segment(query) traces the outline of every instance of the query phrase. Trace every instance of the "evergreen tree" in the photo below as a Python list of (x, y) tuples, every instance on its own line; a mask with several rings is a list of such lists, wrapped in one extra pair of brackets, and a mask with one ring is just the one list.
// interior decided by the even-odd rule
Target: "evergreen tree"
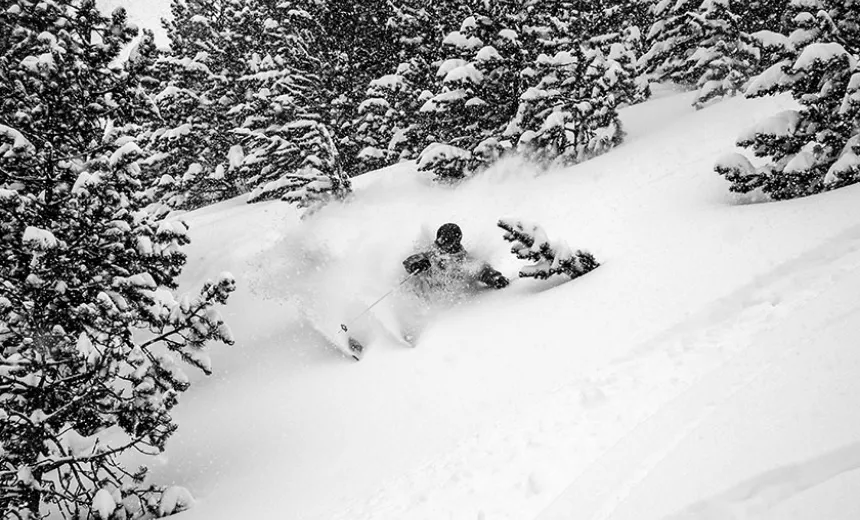
[(180, 58), (154, 49), (151, 33), (145, 33), (138, 48), (131, 54), (130, 61), (138, 63), (144, 76), (142, 81), (155, 109), (155, 116), (138, 136), (147, 153), (147, 159), (142, 162), (144, 182), (160, 211), (166, 213), (174, 209), (193, 209), (238, 195), (244, 191), (243, 183), (229, 166), (225, 152), (231, 144), (233, 138), (227, 131), (230, 126), (228, 116), (222, 106), (208, 97), (210, 89), (220, 81), (207, 66), (208, 53), (198, 52), (194, 58)]
[(355, 123), (367, 162), (362, 169), (409, 159), (414, 159), (430, 144), (438, 142), (445, 126), (434, 110), (421, 110), (440, 88), (437, 72), (444, 61), (452, 56), (452, 45), (439, 45), (452, 32), (459, 34), (463, 20), (484, 8), (483, 13), (504, 12), (509, 7), (502, 1), (491, 9), (482, 2), (458, 2), (447, 0), (430, 4), (413, 0), (402, 0), (392, 6), (392, 14), (386, 23), (397, 50), (395, 56), (398, 65), (372, 81), (361, 106), (364, 111)]
[(262, 20), (251, 20), (254, 11), (238, 2), (193, 0), (172, 0), (171, 5), (172, 18), (162, 21), (170, 42), (170, 52), (156, 55), (148, 72), (154, 81), (148, 90), (158, 109), (158, 119), (151, 124), (145, 137), (147, 147), (154, 152), (149, 170), (160, 173), (152, 179), (152, 191), (169, 207), (192, 209), (246, 192), (249, 188), (237, 165), (230, 163), (231, 152), (239, 141), (232, 131), (241, 124), (240, 114), (233, 108), (246, 97), (239, 78), (247, 73), (260, 40), (247, 33), (248, 28), (261, 29)]
[(329, 0), (317, 3), (309, 2), (306, 8), (320, 27), (320, 32), (313, 37), (318, 41), (316, 47), (322, 67), (318, 74), (322, 82), (316, 87), (325, 93), (323, 99), (327, 119), (323, 121), (334, 140), (345, 171), (353, 172), (360, 168), (358, 154), (364, 148), (356, 138), (358, 131), (354, 125), (359, 117), (358, 110), (370, 81), (392, 71), (396, 67), (399, 47), (386, 22), (393, 14), (392, 3), (386, 0)]
[(484, 167), (496, 159), (511, 145), (501, 134), (516, 111), (519, 86), (520, 59), (518, 43), (510, 35), (512, 28), (504, 10), (493, 13), (496, 18), (484, 15), (475, 15), (465, 18), (459, 31), (452, 31), (441, 42), (448, 50), (448, 57), (437, 69), (438, 93), (424, 103), (420, 110), (432, 118), (432, 125), (436, 130), (434, 134), (438, 141), (427, 146), (418, 159), (419, 170), (433, 171), (438, 178), (448, 181), (458, 180)]
[(608, 66), (607, 61), (599, 50), (576, 45), (570, 52), (561, 51), (552, 57), (541, 55), (538, 59), (535, 67), (541, 79), (536, 86), (526, 90), (521, 97), (523, 101), (520, 110), (524, 130), (518, 146), (527, 155), (544, 164), (573, 164), (603, 153), (621, 142), (624, 134), (616, 110), (619, 100), (614, 90), (618, 83), (618, 78)]
[(737, 9), (736, 13), (742, 17), (741, 25), (746, 32), (752, 33), (763, 31), (771, 31), (782, 34), (787, 34), (791, 28), (791, 19), (788, 12), (791, 3), (790, 0), (749, 0), (743, 9)]
[(589, 22), (585, 28), (589, 44), (599, 49), (606, 56), (611, 72), (616, 78), (618, 96), (621, 103), (632, 104), (641, 102), (649, 98), (651, 94), (648, 77), (640, 72), (636, 63), (645, 51), (645, 43), (642, 30), (651, 26), (650, 0), (607, 0), (600, 2), (593, 2), (588, 13)]
[(618, 103), (629, 101), (635, 88), (630, 74), (619, 62), (608, 58), (582, 34), (582, 43), (572, 43), (571, 32), (585, 23), (581, 20), (593, 9), (588, 2), (568, 2), (561, 11), (553, 2), (535, 0), (522, 5), (501, 3), (465, 18), (460, 29), (449, 33), (442, 41), (448, 52), (438, 65), (436, 94), (426, 98), (420, 110), (425, 117), (422, 128), (435, 139), (419, 156), (419, 169), (433, 171), (438, 179), (457, 180), (485, 167), (518, 142), (520, 149), (542, 162), (573, 163), (601, 153), (620, 142), (623, 136), (616, 110)]
[(177, 363), (179, 358), (208, 373), (212, 370), (205, 350), (209, 339), (232, 343), (231, 334), (213, 306), (225, 302), (235, 285), (229, 274), (205, 285), (198, 297), (175, 299), (170, 292), (186, 258), (179, 248), (188, 242), (185, 223), (163, 221), (145, 210), (148, 200), (141, 190), (139, 161), (144, 153), (130, 132), (151, 114), (151, 106), (138, 87), (137, 64), (117, 65), (119, 53), (135, 34), (121, 8), (108, 17), (101, 15), (92, 0), (57, 0), (37, 3), (23, 0), (4, 2), (0, 9), (0, 261), (0, 400), (0, 509), (23, 518), (39, 518), (51, 513), (70, 518), (129, 518), (170, 514), (190, 505), (190, 495), (178, 488), (166, 490), (147, 481), (145, 468), (125, 468), (120, 457), (129, 450), (159, 453), (177, 426), (170, 412), (190, 382)]
[(720, 159), (715, 168), (731, 182), (731, 191), (746, 192), (759, 188), (775, 200), (799, 197), (860, 181), (859, 141), (860, 123), (860, 67), (860, 40), (858, 34), (860, 11), (856, 1), (842, 2), (823, 0), (812, 2), (792, 0), (793, 19), (797, 25), (789, 38), (790, 45), (782, 61), (772, 66), (754, 80), (747, 91), (747, 96), (754, 97), (789, 91), (801, 106), (799, 110), (785, 111), (758, 124), (738, 139), (738, 145), (750, 148), (755, 156), (769, 158), (769, 163), (756, 169), (743, 154), (731, 154)]
[(573, 279), (577, 278), (595, 269), (600, 265), (590, 252), (581, 250), (572, 251), (566, 243), (550, 240), (544, 230), (538, 225), (514, 219), (501, 219), (497, 225), (505, 231), (503, 238), (513, 244), (511, 252), (520, 259), (535, 263), (524, 267), (519, 271), (519, 277), (530, 277), (538, 279), (545, 279), (557, 275), (563, 275)]
[[(241, 146), (234, 147), (230, 155), (231, 160), (249, 186), (253, 186), (248, 202), (254, 202), (279, 198), (302, 207), (314, 207), (333, 198), (342, 199), (349, 193), (350, 183), (344, 173), (337, 146), (327, 122), (331, 116), (329, 99), (331, 94), (325, 87), (325, 64), (318, 49), (320, 28), (310, 12), (285, 8), (280, 3), (273, 10), (266, 10), (266, 5), (259, 5), (249, 18), (255, 20), (260, 31), (256, 48), (266, 53), (254, 52), (248, 62), (249, 72), (238, 80), (245, 92), (245, 100), (231, 109), (243, 122), (232, 132), (241, 138)], [(246, 21), (245, 28), (254, 26)]]
[(358, 174), (403, 160), (414, 159), (424, 146), (422, 142), (424, 132), (419, 131), (418, 114), (420, 93), (431, 85), (431, 46), (427, 43), (434, 38), (434, 23), (429, 12), (421, 6), (413, 6), (408, 2), (401, 2), (392, 5), (392, 12), (385, 25), (396, 48), (394, 59), (398, 62), (396, 69), (382, 71), (380, 75), (371, 80), (358, 107), (358, 115), (351, 125), (355, 133), (355, 139), (360, 148)]
[(445, 0), (429, 4), (413, 0), (401, 0), (391, 4), (392, 12), (385, 24), (393, 45), (395, 66), (371, 80), (359, 109), (361, 113), (352, 126), (356, 129), (357, 139), (362, 145), (363, 163), (359, 171), (365, 171), (402, 160), (415, 159), (428, 144), (436, 141), (433, 119), (419, 110), (432, 95), (431, 90), (436, 88), (436, 72), (444, 57), (444, 47), (439, 45), (443, 37), (460, 26), (462, 19), (471, 14), (473, 2), (460, 2)]
[(362, 148), (359, 157), (362, 166), (361, 170), (368, 171), (392, 164), (401, 160), (414, 158), (420, 150), (416, 150), (418, 143), (414, 142), (415, 128), (411, 115), (416, 111), (414, 86), (406, 77), (408, 63), (394, 74), (385, 75), (370, 82), (366, 98), (360, 105), (358, 111), (359, 116), (354, 125), (356, 134), (355, 138)]
[(343, 199), (350, 193), (351, 185), (348, 177), (343, 173), (335, 144), (326, 126), (310, 119), (297, 119), (268, 130), (265, 134), (249, 134), (256, 147), (252, 155), (243, 160), (245, 164), (263, 164), (262, 174), (273, 173), (274, 179), (260, 185), (251, 192), (248, 201), (255, 202), (277, 198), (295, 204), (301, 208), (315, 209), (333, 199)]
[(756, 76), (774, 64), (785, 58), (787, 51), (791, 46), (788, 36), (785, 34), (766, 29), (761, 30), (749, 33), (749, 39), (758, 55), (757, 64), (750, 76), (751, 77)]
[[(202, 60), (210, 77), (195, 94), (200, 101), (195, 111), (198, 121), (218, 121), (207, 142), (217, 143), (216, 160), (210, 168), (181, 164), (176, 166), (209, 185), (232, 186), (235, 191), (250, 190), (249, 202), (279, 198), (307, 207), (335, 198), (343, 198), (350, 190), (338, 148), (338, 125), (344, 120), (339, 114), (344, 105), (340, 91), (348, 89), (339, 78), (353, 73), (342, 66), (344, 48), (330, 38), (336, 31), (321, 24), (336, 6), (302, 1), (264, 1), (251, 4), (224, 1), (208, 2), (198, 6), (199, 0), (173, 0), (174, 20), (167, 24), (172, 43), (172, 56), (161, 61), (185, 64)], [(191, 191), (199, 198), (203, 182)], [(338, 19), (328, 23), (344, 23)]]
[[(652, 0), (606, 0), (594, 3), (599, 10), (602, 21), (591, 25), (593, 29), (592, 37), (598, 34), (619, 34), (623, 37), (630, 37), (629, 29), (635, 28), (640, 33), (646, 31), (653, 22)], [(644, 42), (640, 40), (640, 35), (636, 34), (635, 38), (640, 46), (636, 49), (641, 54)]]
[(650, 82), (647, 75), (639, 73), (637, 63), (641, 53), (642, 41), (640, 29), (635, 26), (628, 26), (622, 30), (620, 41), (612, 43), (608, 46), (608, 54), (606, 55), (611, 73), (615, 78), (616, 89), (619, 104), (631, 105), (646, 101), (651, 95)]
[[(760, 27), (748, 13), (748, 3), (732, 0), (681, 0), (674, 4), (664, 1), (658, 2), (654, 7), (657, 20), (652, 26), (649, 35), (652, 45), (648, 51), (640, 60), (640, 65), (656, 80), (670, 80), (680, 85), (698, 90), (693, 105), (697, 108), (701, 108), (713, 100), (741, 92), (749, 78), (760, 71), (764, 60), (770, 59), (770, 47), (775, 39), (773, 35), (759, 31), (757, 37), (750, 34), (750, 29)], [(763, 15), (761, 6), (759, 2), (755, 6), (756, 12)]]
[(655, 20), (648, 32), (646, 38), (651, 44), (646, 53), (641, 56), (638, 64), (642, 71), (647, 74), (652, 81), (664, 81), (668, 80), (680, 85), (692, 88), (699, 78), (689, 73), (688, 59), (696, 50), (704, 36), (702, 26), (694, 22), (690, 15), (701, 5), (701, 0), (660, 0), (652, 5), (652, 12)]
[[(218, 147), (207, 155), (218, 159), (211, 166), (196, 160), (187, 176), (199, 180), (191, 193), (200, 193), (203, 186), (231, 187), (234, 191), (251, 190), (250, 202), (279, 198), (307, 206), (333, 198), (342, 198), (351, 190), (345, 168), (355, 167), (359, 145), (353, 124), (360, 95), (370, 77), (392, 63), (384, 22), (389, 5), (384, 2), (357, 3), (267, 0), (250, 4), (230, 1), (173, 0), (173, 20), (166, 23), (171, 41), (171, 62), (199, 61), (209, 69), (209, 80), (199, 82), (200, 88), (188, 91), (202, 101), (194, 112), (200, 121), (217, 121), (209, 140)], [(173, 166), (188, 173), (189, 166), (179, 163)]]
[(727, 0), (705, 0), (701, 5), (698, 12), (689, 16), (701, 27), (704, 38), (698, 43), (698, 47), (688, 60), (690, 66), (689, 75), (698, 78), (696, 85), (698, 89), (693, 105), (697, 109), (703, 107), (714, 99), (735, 95), (741, 92), (750, 76), (754, 75), (758, 65), (760, 54), (754, 39), (741, 28), (741, 16), (731, 9), (741, 9), (746, 6), (733, 5)]

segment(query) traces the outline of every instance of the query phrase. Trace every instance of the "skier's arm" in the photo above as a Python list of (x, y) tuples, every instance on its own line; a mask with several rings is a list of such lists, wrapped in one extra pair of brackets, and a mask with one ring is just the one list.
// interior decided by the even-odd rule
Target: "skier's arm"
[(403, 262), (404, 267), (409, 274), (415, 274), (423, 272), (427, 270), (431, 267), (431, 262), (427, 253), (417, 253), (406, 258)]

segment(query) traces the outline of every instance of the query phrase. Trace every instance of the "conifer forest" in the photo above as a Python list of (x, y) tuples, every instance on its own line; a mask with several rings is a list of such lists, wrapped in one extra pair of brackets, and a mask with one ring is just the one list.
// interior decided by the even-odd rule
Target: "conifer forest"
[[(621, 405), (625, 386), (617, 381), (684, 385), (706, 373), (672, 378), (655, 357), (641, 371), (651, 376), (597, 376), (615, 360), (681, 344), (666, 357), (699, 354), (706, 364), (714, 350), (696, 350), (701, 329), (723, 332), (753, 321), (726, 321), (734, 300), (746, 312), (763, 302), (799, 302), (784, 315), (816, 307), (796, 285), (813, 279), (812, 263), (834, 284), (822, 314), (860, 324), (855, 297), (839, 296), (859, 262), (844, 264), (856, 251), (860, 182), (860, 0), (164, 0), (158, 27), (139, 24), (126, 10), (96, 0), (0, 0), (0, 520), (186, 518), (623, 518), (589, 515), (571, 505), (566, 516), (536, 515), (587, 491), (563, 493), (578, 474), (599, 476), (563, 448), (580, 426), (557, 424), (543, 432), (571, 472), (529, 459), (516, 487), (504, 488), (501, 480), (472, 476), (479, 448), (467, 444), (492, 423), (533, 441), (540, 436), (524, 426), (561, 420), (549, 384), (583, 369), (574, 399), (585, 411), (618, 403), (617, 418), (646, 404)], [(182, 410), (216, 409), (205, 395), (233, 387), (231, 394), (273, 410), (287, 400), (296, 425), (317, 415), (357, 434), (352, 445), (348, 434), (319, 453), (359, 453), (367, 446), (375, 462), (313, 459), (333, 472), (344, 471), (346, 500), (306, 497), (292, 509), (280, 502), (275, 470), (244, 488), (227, 480), (200, 479), (167, 455), (181, 434), (207, 435), (198, 416)], [(478, 293), (452, 313), (420, 314), (411, 303), (373, 303), (392, 286), (396, 297), (429, 269), (434, 255), (399, 265), (419, 227), (458, 221), (457, 241), (496, 268), (481, 272)], [(321, 329), (324, 313), (334, 314), (331, 335), (363, 330), (371, 318), (381, 324), (363, 339), (367, 360), (348, 364), (332, 355)], [(284, 376), (292, 401), (259, 389), (242, 366), (301, 366)], [(353, 409), (322, 398), (328, 380), (359, 402), (379, 404)], [(287, 462), (301, 459), (291, 422), (277, 422)], [(316, 478), (305, 472), (284, 485), (295, 505)], [(690, 508), (688, 519), (772, 518)], [(482, 437), (494, 453), (520, 453), (513, 437)], [(400, 426), (420, 437), (420, 449), (386, 440)], [(509, 401), (495, 401), (530, 367), (535, 371)], [(840, 452), (841, 472), (860, 467), (860, 450)], [(379, 429), (363, 433), (350, 411), (371, 413)], [(403, 336), (414, 349), (402, 356), (379, 337)], [(258, 441), (269, 446), (262, 426), (248, 427), (242, 450)], [(739, 495), (714, 495), (735, 507), (751, 507)], [(599, 481), (583, 477), (574, 488), (597, 492)], [(226, 453), (238, 434), (212, 442)], [(384, 409), (401, 419), (386, 427)], [(781, 329), (756, 320), (757, 331)], [(405, 328), (421, 321), (421, 337)], [(481, 496), (480, 483), (499, 482)]]

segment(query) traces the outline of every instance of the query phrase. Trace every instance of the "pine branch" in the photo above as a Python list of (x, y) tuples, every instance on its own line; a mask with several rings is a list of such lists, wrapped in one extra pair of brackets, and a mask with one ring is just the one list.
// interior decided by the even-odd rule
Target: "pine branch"
[(519, 273), (519, 277), (531, 277), (539, 279), (545, 279), (555, 275), (564, 275), (572, 279), (577, 278), (591, 271), (600, 265), (590, 252), (581, 250), (571, 252), (566, 244), (551, 242), (539, 226), (518, 221), (502, 219), (496, 224), (505, 231), (504, 239), (513, 243), (511, 251), (520, 259), (535, 262), (534, 265), (523, 267)]

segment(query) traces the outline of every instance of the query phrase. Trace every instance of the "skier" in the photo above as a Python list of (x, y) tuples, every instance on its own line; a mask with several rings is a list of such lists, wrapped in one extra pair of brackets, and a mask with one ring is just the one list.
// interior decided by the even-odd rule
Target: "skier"
[[(509, 280), (488, 264), (480, 261), (468, 254), (461, 244), (462, 232), (459, 226), (453, 223), (446, 223), (438, 229), (436, 239), (427, 251), (414, 254), (403, 260), (404, 267), (410, 275), (411, 291), (404, 293), (393, 290), (384, 296), (394, 293), (388, 304), (377, 308), (376, 321), (384, 330), (414, 347), (418, 336), (436, 309), (455, 303), (471, 290), (486, 286), (498, 289), (504, 288), (509, 284)], [(360, 360), (364, 351), (362, 342), (349, 335), (349, 350), (355, 359)], [(346, 325), (342, 325), (343, 332), (348, 332)]]
[(509, 284), (509, 280), (487, 263), (478, 261), (467, 252), (461, 244), (462, 232), (459, 226), (453, 223), (446, 223), (438, 229), (436, 239), (428, 251), (411, 255), (402, 262), (408, 274), (418, 275), (418, 292), (425, 294), (440, 290), (448, 292), (480, 287), (480, 284), (500, 290)]

